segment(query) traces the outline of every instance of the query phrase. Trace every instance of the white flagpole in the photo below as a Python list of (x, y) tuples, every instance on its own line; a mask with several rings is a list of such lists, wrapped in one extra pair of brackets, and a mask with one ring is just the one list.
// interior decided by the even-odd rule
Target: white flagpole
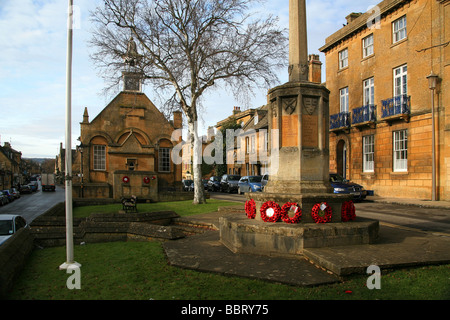
[(66, 174), (65, 179), (65, 200), (66, 222), (66, 262), (59, 266), (60, 269), (67, 269), (72, 266), (82, 266), (74, 261), (73, 242), (73, 219), (72, 188), (72, 168), (71, 123), (71, 113), (72, 91), (72, 54), (73, 32), (73, 0), (69, 0), (68, 15), (68, 26), (67, 49), (66, 84), (66, 127), (65, 160), (65, 170)]

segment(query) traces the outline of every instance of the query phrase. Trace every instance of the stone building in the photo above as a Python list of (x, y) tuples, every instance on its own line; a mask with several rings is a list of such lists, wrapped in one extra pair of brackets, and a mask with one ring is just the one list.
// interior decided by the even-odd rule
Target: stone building
[(12, 148), (10, 142), (5, 142), (3, 147), (0, 146), (0, 190), (9, 189), (13, 187), (17, 187), (21, 183), (23, 183), (22, 178), (21, 166), (22, 158), (22, 153)]
[(90, 122), (87, 107), (84, 112), (83, 120), (80, 124), (81, 128), (80, 144), (77, 148), (77, 155), (73, 164), (74, 186), (74, 197), (95, 198), (110, 198), (117, 199), (134, 195), (141, 199), (158, 201), (162, 191), (176, 190), (180, 187), (182, 170), (181, 164), (175, 164), (172, 160), (172, 149), (182, 140), (172, 142), (172, 133), (176, 130), (182, 128), (182, 112), (173, 112), (173, 120), (169, 121), (165, 117), (141, 90), (140, 78), (136, 73), (124, 72), (124, 89)]
[[(326, 85), (330, 92), (330, 171), (336, 172), (353, 181), (361, 184), (381, 196), (432, 199), (433, 183), (439, 200), (450, 200), (450, 95), (449, 87), (450, 67), (450, 0), (385, 0), (366, 13), (353, 13), (347, 16), (347, 25), (327, 38), (321, 50), (326, 55)], [(435, 126), (435, 183), (433, 177), (433, 149), (432, 145), (433, 125), (432, 103), (433, 99)], [(430, 90), (428, 76), (432, 73), (438, 76), (436, 90)]]

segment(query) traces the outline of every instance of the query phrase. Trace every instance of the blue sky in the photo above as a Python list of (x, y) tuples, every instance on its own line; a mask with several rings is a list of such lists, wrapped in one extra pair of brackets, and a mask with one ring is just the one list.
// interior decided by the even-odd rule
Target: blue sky
[[(65, 141), (65, 91), (67, 35), (67, 0), (0, 0), (0, 140), (2, 145), (6, 142), (11, 142), (13, 148), (22, 152), (23, 158), (38, 157), (54, 158), (58, 152), (60, 143)], [(77, 27), (74, 31), (73, 56), (72, 147), (76, 145), (84, 108), (88, 108), (91, 120), (112, 100), (113, 96), (105, 96), (102, 92), (105, 85), (89, 57), (90, 49), (86, 43), (90, 36), (91, 26), (89, 20), (90, 13), (97, 5), (102, 4), (102, 0), (74, 0), (74, 4), (79, 10), (79, 15), (76, 19)], [(319, 49), (325, 42), (325, 38), (341, 28), (346, 21), (345, 16), (352, 12), (365, 12), (372, 6), (377, 5), (380, 1), (370, 0), (351, 1), (347, 0), (308, 0), (307, 4), (308, 26), (308, 43), (309, 53), (319, 53)], [(208, 94), (204, 100), (204, 110), (200, 124), (201, 134), (206, 134), (206, 128), (229, 116), (235, 106), (256, 108), (265, 104), (267, 90), (255, 91), (257, 95), (245, 104), (235, 101), (229, 93), (217, 91)], [(288, 0), (269, 0), (260, 8), (280, 17), (280, 26), (288, 28)], [(279, 70), (280, 85), (287, 81), (287, 70)], [(152, 87), (146, 84), (143, 91), (152, 99)], [(320, 54), (321, 61), (325, 62), (324, 54)], [(324, 63), (322, 73), (326, 74)]]

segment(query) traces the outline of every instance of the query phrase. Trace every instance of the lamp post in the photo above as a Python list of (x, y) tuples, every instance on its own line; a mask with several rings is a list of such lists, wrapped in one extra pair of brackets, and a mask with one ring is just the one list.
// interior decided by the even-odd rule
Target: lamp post
[(436, 161), (435, 138), (435, 130), (434, 99), (434, 95), (437, 82), (438, 76), (433, 73), (433, 71), (432, 70), (430, 74), (427, 78), (429, 82), (429, 88), (431, 91), (431, 95), (432, 117), (432, 199), (433, 201), (437, 200), (436, 191)]

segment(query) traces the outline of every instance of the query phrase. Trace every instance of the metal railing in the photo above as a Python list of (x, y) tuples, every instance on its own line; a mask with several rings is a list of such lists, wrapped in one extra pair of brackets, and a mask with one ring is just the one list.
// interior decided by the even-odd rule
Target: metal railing
[(342, 128), (347, 128), (351, 126), (350, 112), (341, 112), (337, 114), (330, 115), (330, 130), (332, 130)]
[(406, 95), (400, 95), (390, 98), (391, 99), (382, 100), (382, 118), (390, 117), (392, 116), (409, 114), (410, 112), (410, 105), (411, 97)]
[(352, 110), (352, 118), (351, 120), (352, 124), (358, 124), (367, 122), (376, 121), (376, 105), (370, 104), (371, 105), (366, 105)]

